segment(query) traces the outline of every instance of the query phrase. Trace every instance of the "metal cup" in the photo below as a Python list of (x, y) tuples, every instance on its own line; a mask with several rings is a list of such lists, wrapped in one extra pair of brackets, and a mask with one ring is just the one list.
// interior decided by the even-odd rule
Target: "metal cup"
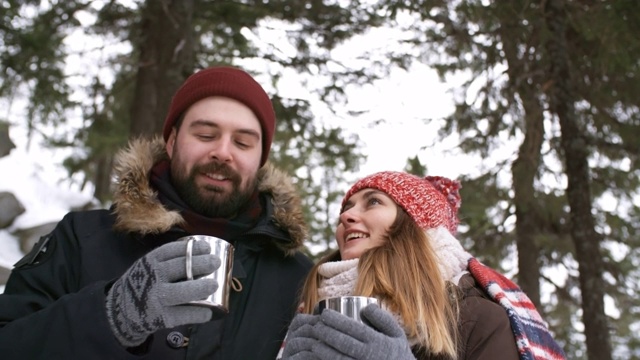
[(362, 322), (360, 315), (360, 312), (363, 308), (372, 303), (379, 304), (379, 302), (377, 298), (361, 296), (343, 296), (341, 297), (336, 297), (324, 299), (319, 302), (316, 307), (315, 314), (320, 314), (326, 308), (334, 310), (357, 321)]
[(193, 241), (198, 240), (203, 240), (208, 242), (211, 248), (210, 254), (214, 255), (220, 258), (221, 262), (221, 266), (214, 272), (202, 278), (210, 278), (216, 280), (219, 288), (205, 299), (187, 302), (188, 304), (208, 307), (215, 313), (219, 313), (223, 314), (229, 312), (229, 296), (231, 289), (233, 261), (234, 257), (234, 247), (228, 242), (222, 239), (216, 237), (203, 235), (192, 235), (192, 236), (180, 238), (187, 241), (186, 260), (186, 271), (188, 280), (193, 280), (192, 269), (192, 251)]

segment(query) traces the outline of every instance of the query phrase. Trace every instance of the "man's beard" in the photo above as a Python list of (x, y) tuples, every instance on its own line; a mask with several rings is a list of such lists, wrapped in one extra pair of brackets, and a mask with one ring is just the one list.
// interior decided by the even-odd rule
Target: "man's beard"
[[(171, 161), (171, 178), (174, 186), (180, 196), (192, 210), (204, 216), (212, 218), (230, 218), (235, 216), (240, 208), (244, 206), (252, 195), (256, 188), (257, 184), (257, 180), (255, 177), (249, 181), (248, 186), (244, 189), (240, 189), (242, 180), (240, 175), (235, 172), (227, 165), (222, 163), (214, 162), (202, 165), (195, 165), (188, 175), (186, 169), (180, 167), (179, 161)], [(230, 180), (232, 184), (232, 188), (230, 193), (225, 193), (225, 189), (211, 185), (206, 185), (200, 188), (195, 181), (197, 175), (203, 173), (214, 173), (222, 175)]]

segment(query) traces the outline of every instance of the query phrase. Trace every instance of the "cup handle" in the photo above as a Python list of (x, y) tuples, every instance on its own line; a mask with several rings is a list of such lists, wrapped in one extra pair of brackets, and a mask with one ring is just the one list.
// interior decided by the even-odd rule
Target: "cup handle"
[(192, 259), (193, 243), (194, 239), (189, 239), (188, 241), (187, 239), (187, 244), (185, 257), (186, 259), (185, 263), (186, 273), (187, 280), (193, 280)]

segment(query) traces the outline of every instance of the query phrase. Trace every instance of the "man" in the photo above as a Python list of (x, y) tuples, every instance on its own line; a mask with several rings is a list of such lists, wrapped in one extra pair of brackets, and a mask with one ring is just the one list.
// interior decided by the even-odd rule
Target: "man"
[[(231, 67), (212, 67), (190, 76), (174, 96), (164, 126), (163, 139), (137, 140), (117, 156), (116, 166), (117, 182), (112, 209), (70, 213), (15, 266), (0, 299), (0, 358), (10, 359), (274, 359), (297, 306), (297, 290), (313, 263), (298, 251), (306, 235), (300, 201), (287, 177), (266, 163), (275, 129), (275, 116), (271, 101), (260, 85), (247, 72)], [(207, 243), (198, 240), (193, 247), (193, 280), (186, 280), (186, 242), (178, 239), (192, 234), (216, 236), (232, 243), (235, 249), (233, 281), (228, 314), (220, 316), (205, 307), (185, 304), (190, 301), (202, 299), (217, 290), (219, 284), (203, 277), (220, 267), (220, 259), (210, 254)]]

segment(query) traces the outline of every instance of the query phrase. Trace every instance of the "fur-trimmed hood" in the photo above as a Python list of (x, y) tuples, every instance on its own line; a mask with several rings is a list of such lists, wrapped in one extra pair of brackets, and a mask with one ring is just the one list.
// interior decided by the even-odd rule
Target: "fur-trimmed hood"
[[(169, 210), (161, 204), (154, 189), (149, 184), (150, 173), (153, 165), (160, 161), (168, 158), (162, 138), (157, 137), (151, 140), (139, 139), (131, 141), (128, 146), (116, 155), (115, 164), (116, 185), (114, 195), (114, 204), (113, 211), (116, 216), (115, 226), (117, 230), (127, 232), (136, 232), (144, 234), (162, 233), (167, 231), (174, 226), (181, 224), (184, 220), (179, 212)], [(290, 254), (301, 247), (308, 234), (302, 211), (301, 201), (288, 175), (267, 162), (258, 172), (258, 188), (260, 192), (270, 193), (274, 211), (273, 217), (276, 225), (290, 234), (291, 242), (278, 242), (282, 250)]]

